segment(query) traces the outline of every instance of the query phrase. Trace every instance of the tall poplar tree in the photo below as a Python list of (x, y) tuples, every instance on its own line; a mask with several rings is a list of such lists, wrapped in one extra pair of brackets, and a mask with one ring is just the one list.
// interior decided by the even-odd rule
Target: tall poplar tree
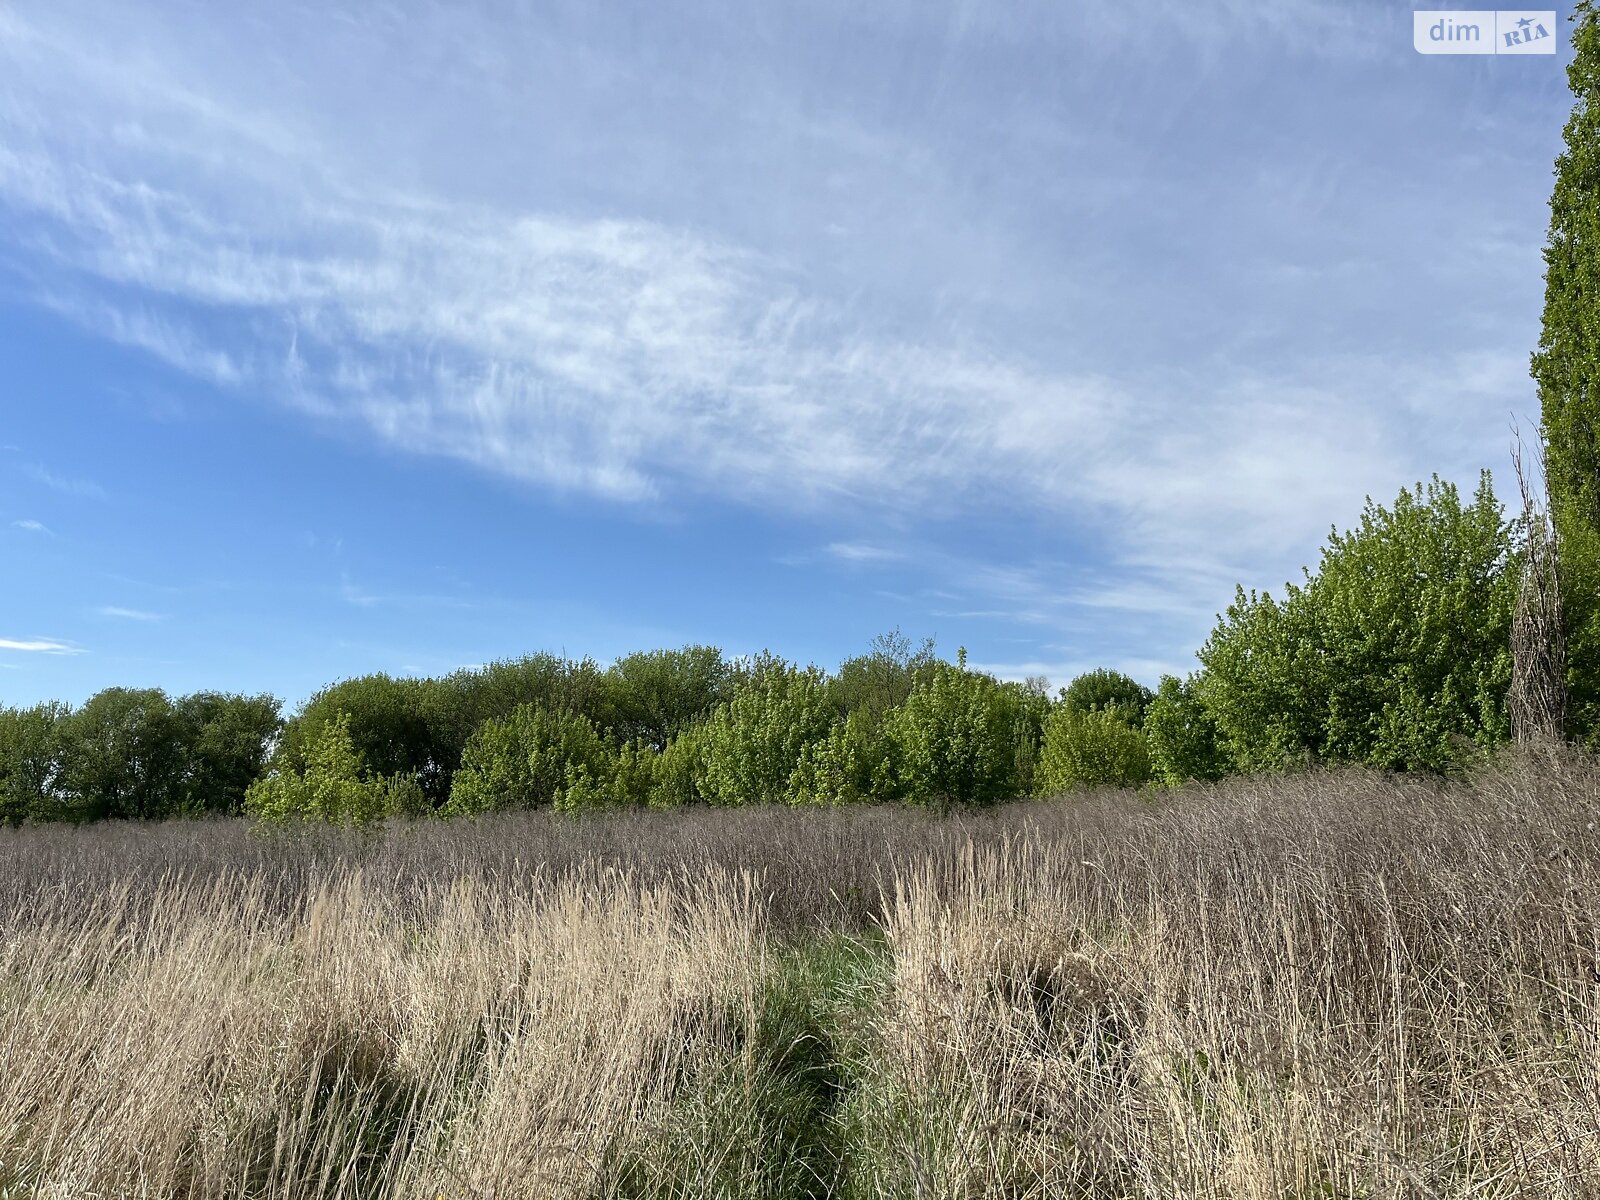
[(1556, 162), (1546, 263), (1546, 293), (1540, 344), (1531, 366), (1539, 390), (1551, 508), (1560, 542), (1571, 732), (1590, 743), (1600, 743), (1600, 16), (1591, 0), (1581, 0), (1574, 10), (1573, 58), (1567, 74), (1576, 102), (1564, 130), (1565, 149)]

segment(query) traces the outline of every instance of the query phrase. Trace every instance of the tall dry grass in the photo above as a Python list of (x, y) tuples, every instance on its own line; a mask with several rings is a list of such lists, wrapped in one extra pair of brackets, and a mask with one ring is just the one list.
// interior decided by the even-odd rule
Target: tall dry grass
[(401, 907), (354, 869), (311, 888), (287, 911), (275, 911), (258, 876), (160, 886), (136, 907), (125, 890), (77, 903), (72, 920), (59, 920), (47, 902), (12, 911), (0, 960), (0, 1190), (37, 1196), (582, 1196), (601, 1188), (637, 1129), (648, 1128), (702, 1044), (716, 1044), (728, 1011), (737, 1012), (761, 959), (750, 888), (723, 876), (676, 887), (644, 887), (617, 872), (584, 871), (508, 898), (474, 875), (424, 888)]
[(565, 822), (545, 815), (264, 842), (228, 824), (0, 833), (0, 1195), (202, 1197), (842, 1196), (853, 1197), (1600, 1197), (1600, 770), (1588, 757), (1539, 749), (1455, 783), (1349, 772), (1242, 781), (1149, 799), (1103, 794), (941, 819), (902, 810), (633, 814)]
[(878, 1159), (890, 1165), (867, 1194), (1154, 1197), (1588, 1197), (1600, 1195), (1600, 796), (1592, 763), (1546, 755), (1526, 757), (1468, 784), (1445, 787), (1357, 773), (1242, 784), (1178, 797), (1105, 839), (1027, 838), (968, 856), (952, 888), (928, 871), (900, 879), (887, 926), (896, 961), (878, 1093), (907, 1098), (880, 1123)]

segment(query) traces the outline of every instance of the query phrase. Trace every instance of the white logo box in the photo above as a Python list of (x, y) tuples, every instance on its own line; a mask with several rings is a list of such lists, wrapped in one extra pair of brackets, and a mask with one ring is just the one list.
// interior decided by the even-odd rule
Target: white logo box
[(1421, 54), (1556, 54), (1558, 29), (1555, 10), (1414, 10), (1414, 48)]

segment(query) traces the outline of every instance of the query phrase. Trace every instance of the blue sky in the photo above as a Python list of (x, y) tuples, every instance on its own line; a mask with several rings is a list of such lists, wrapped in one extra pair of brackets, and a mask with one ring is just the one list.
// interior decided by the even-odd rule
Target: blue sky
[(431, 673), (546, 648), (606, 660), (631, 649), (702, 641), (833, 665), (893, 625), (1009, 677), (1115, 665), (1147, 681), (1184, 669), (1236, 583), (1275, 587), (1313, 558), (1329, 527), (1433, 471), (1469, 485), (1485, 465), (1505, 479), (1512, 415), (1537, 424), (1526, 359), (1537, 338), (1545, 203), (1569, 99), (1560, 57), (1420, 57), (1411, 48), (1411, 6), (1296, 0), (850, 3), (237, 5), (16, 0), (0, 13), (0, 702), (77, 701), (108, 684), (271, 691), (294, 702), (331, 679), (372, 670)]

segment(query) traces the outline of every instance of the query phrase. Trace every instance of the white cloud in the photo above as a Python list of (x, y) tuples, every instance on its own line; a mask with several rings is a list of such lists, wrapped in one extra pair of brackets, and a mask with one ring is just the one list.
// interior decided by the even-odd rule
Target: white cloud
[(23, 466), (24, 473), (49, 489), (67, 495), (91, 499), (104, 499), (107, 494), (104, 488), (96, 481), (57, 474), (41, 464), (34, 463)]
[(906, 556), (904, 552), (892, 548), (861, 542), (834, 542), (825, 547), (826, 553), (835, 558), (846, 562), (863, 563), (877, 563), (903, 560)]
[(32, 519), (19, 519), (11, 521), (11, 527), (24, 531), (41, 534), (48, 534), (52, 533), (42, 522)]
[(340, 597), (347, 603), (356, 607), (367, 608), (375, 607), (383, 602), (383, 597), (360, 588), (346, 574), (341, 577), (341, 582), (339, 590)]
[(163, 619), (161, 614), (118, 606), (103, 606), (96, 610), (100, 616), (108, 618), (144, 622), (157, 621)]
[(84, 653), (83, 649), (72, 644), (51, 639), (14, 639), (0, 638), (0, 650), (60, 655), (67, 655)]

